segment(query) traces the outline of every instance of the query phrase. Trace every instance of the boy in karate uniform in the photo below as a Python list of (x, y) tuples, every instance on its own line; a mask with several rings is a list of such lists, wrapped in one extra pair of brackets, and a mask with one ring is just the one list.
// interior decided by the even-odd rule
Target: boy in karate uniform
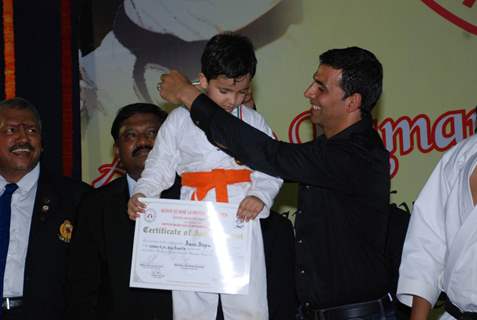
[[(186, 108), (180, 107), (172, 111), (162, 126), (157, 136), (154, 147), (146, 161), (145, 169), (135, 188), (128, 205), (128, 213), (131, 218), (137, 217), (137, 213), (143, 210), (144, 206), (138, 199), (142, 197), (155, 197), (173, 184), (176, 172), (182, 177), (181, 200), (206, 200), (239, 204), (238, 217), (252, 224), (252, 260), (249, 290), (247, 295), (220, 294), (223, 314), (226, 320), (255, 320), (268, 319), (265, 265), (263, 243), (259, 221), (254, 217), (267, 218), (273, 201), (281, 186), (283, 180), (249, 169), (210, 143), (205, 135), (192, 121)], [(227, 33), (214, 36), (206, 45), (201, 60), (200, 86), (205, 90), (207, 95), (224, 109), (251, 125), (271, 136), (272, 132), (261, 115), (242, 104), (250, 89), (250, 84), (256, 69), (256, 59), (253, 46), (246, 37)], [(219, 294), (183, 291), (173, 291), (174, 319), (215, 320), (219, 298)]]

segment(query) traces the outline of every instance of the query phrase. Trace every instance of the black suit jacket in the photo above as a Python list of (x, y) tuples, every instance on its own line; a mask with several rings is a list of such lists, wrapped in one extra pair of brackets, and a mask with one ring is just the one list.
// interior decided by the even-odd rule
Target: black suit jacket
[[(79, 213), (78, 225), (73, 235), (69, 277), (70, 281), (70, 296), (68, 312), (68, 319), (172, 319), (172, 301), (170, 291), (150, 289), (130, 288), (129, 281), (134, 233), (134, 222), (127, 217), (127, 204), (129, 197), (128, 186), (126, 177), (121, 177), (107, 185), (92, 192), (81, 203)], [(178, 198), (180, 189), (176, 184), (172, 189), (162, 194), (163, 197)]]
[(295, 319), (297, 308), (297, 299), (295, 287), (295, 243), (293, 226), (290, 220), (281, 215), (271, 211), (269, 218), (260, 220), (261, 224), (264, 246), (267, 277), (267, 295), (270, 320), (284, 320)]
[(87, 184), (64, 177), (56, 177), (49, 175), (42, 169), (40, 173), (31, 224), (26, 260), (25, 264), (22, 319), (64, 319), (65, 303), (65, 290), (67, 263), (67, 257), (69, 250), (69, 242), (71, 234), (71, 227), (80, 198), (91, 188)]

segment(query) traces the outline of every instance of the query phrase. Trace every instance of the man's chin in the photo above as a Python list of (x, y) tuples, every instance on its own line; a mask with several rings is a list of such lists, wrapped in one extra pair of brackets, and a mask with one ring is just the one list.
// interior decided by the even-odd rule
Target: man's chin
[(140, 151), (133, 156), (133, 158), (137, 160), (138, 161), (143, 161), (143, 163), (149, 154), (150, 152), (150, 150), (142, 150), (144, 151)]
[(33, 162), (24, 163), (16, 161), (12, 166), (11, 165), (8, 171), (9, 171), (13, 174), (17, 175), (18, 176), (23, 176), (27, 174), (36, 166), (37, 162), (31, 163)]
[(315, 116), (311, 115), (310, 118), (310, 122), (314, 125), (320, 125), (319, 121), (319, 117), (317, 116)]

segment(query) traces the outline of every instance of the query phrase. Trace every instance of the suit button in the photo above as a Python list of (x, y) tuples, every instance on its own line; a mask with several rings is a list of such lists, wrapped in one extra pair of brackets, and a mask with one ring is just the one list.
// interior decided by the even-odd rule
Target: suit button
[(309, 307), (311, 305), (310, 302), (305, 302), (305, 307)]
[(305, 270), (301, 269), (303, 270), (300, 270), (300, 274), (303, 274), (301, 275), (305, 274)]
[(298, 214), (302, 214), (303, 211), (301, 210), (299, 210), (295, 213)]
[(298, 240), (297, 241), (298, 244), (302, 244), (304, 242), (300, 239)]

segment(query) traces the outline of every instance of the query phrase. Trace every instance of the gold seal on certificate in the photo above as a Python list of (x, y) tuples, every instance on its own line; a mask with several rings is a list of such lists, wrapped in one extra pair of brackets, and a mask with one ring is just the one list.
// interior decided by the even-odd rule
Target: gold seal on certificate
[(140, 200), (148, 204), (145, 213), (136, 221), (130, 281), (130, 286), (134, 287), (223, 293), (232, 294), (247, 294), (250, 279), (251, 239), (251, 228), (249, 223), (244, 223), (236, 218), (237, 205), (204, 201), (191, 201), (144, 198)]

